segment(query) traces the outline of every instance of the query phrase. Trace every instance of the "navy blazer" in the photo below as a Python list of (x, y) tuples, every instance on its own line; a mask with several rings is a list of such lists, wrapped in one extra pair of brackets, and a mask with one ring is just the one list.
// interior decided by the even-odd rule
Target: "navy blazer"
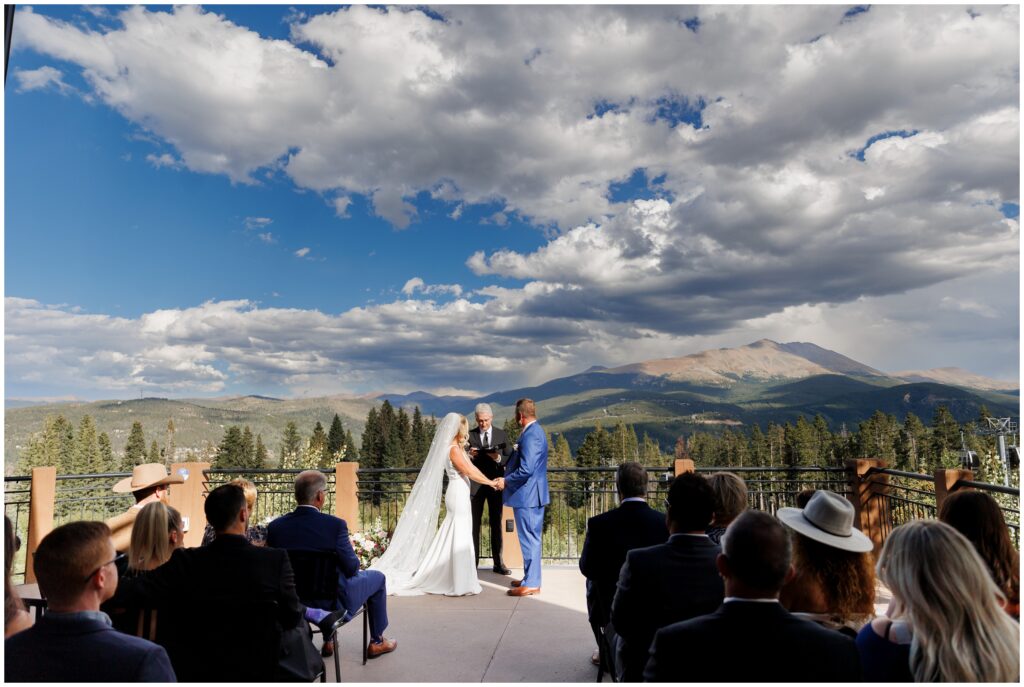
[(664, 513), (653, 509), (646, 502), (628, 501), (622, 503), (616, 508), (588, 519), (585, 541), (579, 562), (579, 567), (584, 576), (593, 583), (596, 593), (588, 594), (588, 602), (592, 596), (598, 603), (591, 605), (591, 622), (603, 627), (609, 621), (612, 602), (622, 566), (630, 550), (666, 543), (669, 536)]
[(279, 517), (270, 522), (267, 529), (267, 546), (276, 548), (318, 551), (337, 551), (340, 563), (339, 586), (339, 599), (309, 601), (311, 606), (337, 611), (339, 602), (347, 609), (354, 612), (347, 602), (347, 592), (349, 585), (354, 583), (360, 572), (360, 562), (352, 546), (346, 521), (335, 516), (323, 513), (313, 507), (299, 506), (292, 512)]
[(713, 613), (667, 626), (656, 634), (642, 678), (650, 682), (783, 682), (857, 682), (861, 680), (861, 665), (854, 641), (842, 633), (794, 616), (778, 603), (733, 601), (723, 604)]
[(669, 624), (712, 612), (722, 603), (725, 587), (716, 567), (716, 558), (722, 549), (705, 536), (674, 534), (666, 543), (630, 551), (622, 567), (611, 611), (612, 624), (623, 642), (624, 681), (640, 682), (647, 659), (649, 647), (657, 630)]
[(99, 619), (63, 617), (46, 613), (32, 627), (5, 640), (5, 660), (4, 677), (6, 682), (175, 682), (176, 678), (165, 649), (149, 641), (119, 632)]

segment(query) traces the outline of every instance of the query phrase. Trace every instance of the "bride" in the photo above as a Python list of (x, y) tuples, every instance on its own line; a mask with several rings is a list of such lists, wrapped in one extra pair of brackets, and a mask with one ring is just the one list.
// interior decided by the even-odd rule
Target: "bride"
[[(385, 574), (388, 594), (413, 595), (428, 593), (455, 596), (480, 593), (472, 531), (470, 480), (498, 489), (500, 481), (487, 479), (472, 463), (465, 452), (469, 428), (465, 416), (450, 412), (439, 424), (426, 458), (403, 510), (388, 548), (370, 568)], [(448, 486), (445, 496), (446, 516), (438, 528), (442, 476), (447, 474)]]

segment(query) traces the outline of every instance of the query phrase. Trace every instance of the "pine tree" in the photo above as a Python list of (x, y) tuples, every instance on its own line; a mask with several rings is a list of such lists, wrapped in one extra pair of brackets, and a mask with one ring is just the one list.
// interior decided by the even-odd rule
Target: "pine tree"
[(640, 451), (640, 462), (645, 466), (662, 466), (665, 462), (658, 443), (645, 432), (643, 438)]
[(173, 419), (169, 419), (167, 425), (167, 430), (164, 455), (165, 463), (169, 466), (176, 461), (176, 449), (175, 436), (176, 428)]
[(98, 437), (97, 441), (98, 447), (99, 463), (96, 470), (97, 473), (105, 473), (117, 471), (117, 464), (113, 455), (110, 439), (106, 432), (101, 432)]
[(69, 470), (73, 468), (75, 449), (73, 429), (71, 425), (63, 415), (46, 417), (43, 430), (32, 437), (21, 455), (20, 467), (22, 472), (26, 474), (34, 467), (41, 467), (52, 466), (57, 468), (58, 474), (69, 474)]
[(290, 420), (286, 425), (282, 438), (280, 446), (279, 461), (280, 467), (284, 469), (291, 469), (298, 466), (299, 457), (302, 449), (302, 440), (295, 422)]
[(931, 464), (936, 467), (940, 465), (953, 467), (958, 464), (959, 459), (957, 454), (960, 448), (960, 426), (946, 406), (940, 405), (935, 410), (932, 421)]
[(416, 459), (416, 455), (412, 440), (411, 425), (410, 417), (402, 407), (398, 411), (396, 419), (396, 434), (399, 442), (398, 453), (399, 464), (395, 467), (400, 467), (413, 466)]
[(411, 424), (411, 434), (414, 451), (414, 458), (410, 465), (418, 467), (421, 466), (429, 450), (429, 442), (427, 435), (426, 426), (420, 408), (416, 406), (413, 412)]
[(124, 455), (121, 466), (121, 471), (126, 472), (130, 472), (135, 466), (140, 465), (146, 462), (146, 446), (145, 437), (141, 423), (136, 420), (132, 425), (126, 445)]
[(241, 437), (240, 456), (240, 467), (256, 467), (255, 445), (253, 435), (250, 428), (247, 424), (243, 429)]
[(750, 431), (749, 439), (751, 460), (754, 466), (764, 466), (769, 464), (769, 456), (768, 441), (766, 436), (762, 431), (759, 425), (754, 424)]
[(639, 460), (639, 447), (635, 431), (632, 426), (628, 426), (620, 421), (616, 425), (609, 438), (610, 463), (614, 465), (620, 465), (626, 462)]
[(147, 458), (147, 462), (152, 463), (162, 463), (163, 461), (162, 457), (160, 454), (160, 450), (156, 440), (153, 440), (151, 443), (149, 452)]
[(521, 430), (513, 413), (513, 416), (507, 419), (503, 425), (503, 429), (507, 435), (509, 444), (517, 443)]
[(340, 416), (336, 413), (333, 418), (327, 437), (327, 451), (332, 461), (337, 462), (342, 461), (342, 452), (345, 446), (346, 435)]
[(835, 465), (835, 454), (832, 439), (832, 435), (829, 429), (828, 424), (824, 417), (820, 413), (815, 415), (812, 425), (816, 447), (816, 455), (814, 464), (822, 467)]
[(345, 437), (345, 452), (342, 460), (346, 462), (359, 462), (359, 452), (352, 434), (350, 430), (346, 430)]
[(321, 423), (317, 421), (304, 453), (302, 466), (306, 469), (313, 469), (323, 467), (329, 467), (330, 463), (330, 458), (327, 448), (327, 436)]
[(261, 434), (256, 435), (254, 468), (255, 467), (260, 469), (268, 467), (269, 457), (267, 450), (263, 442)]
[(379, 414), (376, 407), (371, 407), (368, 413), (363, 432), (360, 454), (361, 467), (373, 469), (382, 467), (382, 442), (380, 438), (380, 427)]
[(242, 431), (237, 425), (233, 425), (227, 428), (220, 444), (218, 447), (214, 463), (217, 468), (246, 468), (245, 453), (243, 446)]
[(574, 463), (568, 442), (563, 434), (557, 434), (553, 442), (549, 435), (548, 442), (551, 447), (548, 464), (549, 468), (559, 468), (574, 467)]
[(103, 467), (94, 423), (90, 415), (86, 415), (81, 419), (75, 441), (75, 455), (73, 463), (77, 474), (96, 474), (103, 471)]

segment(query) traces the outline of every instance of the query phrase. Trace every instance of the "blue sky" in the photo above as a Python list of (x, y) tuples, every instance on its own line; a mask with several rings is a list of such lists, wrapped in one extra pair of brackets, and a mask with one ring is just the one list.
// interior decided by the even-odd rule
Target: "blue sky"
[[(486, 391), (535, 383), (600, 364), (609, 366), (768, 339), (809, 340), (889, 371), (954, 365), (1004, 379), (1018, 376), (1018, 292), (991, 298), (1019, 279), (1019, 160), (1019, 85), (1018, 8), (805, 6), (800, 8), (454, 7), (411, 9), (210, 5), (178, 8), (19, 7), (5, 101), (6, 396), (11, 397), (354, 393), (385, 390)], [(914, 38), (914, 51), (893, 41), (894, 35)]]

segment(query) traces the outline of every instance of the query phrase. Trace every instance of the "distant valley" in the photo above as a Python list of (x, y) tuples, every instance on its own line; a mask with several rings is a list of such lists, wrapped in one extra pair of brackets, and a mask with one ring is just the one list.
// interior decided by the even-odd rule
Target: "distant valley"
[(122, 451), (133, 420), (142, 422), (148, 442), (155, 439), (162, 447), (168, 419), (174, 419), (178, 451), (199, 450), (208, 442), (217, 445), (228, 425), (246, 425), (261, 434), (274, 459), (285, 423), (294, 420), (305, 437), (317, 421), (328, 427), (335, 412), (359, 440), (368, 409), (386, 399), (396, 405), (440, 416), (452, 410), (470, 415), (477, 402), (491, 403), (499, 423), (509, 416), (516, 399), (527, 396), (538, 402), (538, 413), (547, 431), (565, 433), (573, 448), (598, 421), (606, 426), (621, 422), (634, 425), (639, 436), (647, 432), (669, 452), (679, 434), (794, 420), (799, 416), (823, 415), (834, 429), (846, 424), (851, 429), (878, 409), (902, 419), (910, 411), (927, 423), (938, 406), (946, 405), (960, 422), (975, 419), (982, 404), (994, 415), (1019, 417), (1019, 383), (990, 379), (956, 368), (887, 373), (811, 343), (781, 343), (763, 340), (741, 347), (712, 350), (676, 358), (640, 362), (613, 368), (596, 368), (533, 386), (479, 396), (437, 396), (424, 392), (370, 396), (335, 396), (307, 399), (277, 399), (255, 396), (214, 399), (150, 399), (17, 405), (8, 401), (5, 419), (5, 459), (9, 470), (31, 434), (40, 430), (46, 416), (62, 412), (75, 425), (85, 413), (92, 416), (99, 430), (109, 433), (115, 452)]

